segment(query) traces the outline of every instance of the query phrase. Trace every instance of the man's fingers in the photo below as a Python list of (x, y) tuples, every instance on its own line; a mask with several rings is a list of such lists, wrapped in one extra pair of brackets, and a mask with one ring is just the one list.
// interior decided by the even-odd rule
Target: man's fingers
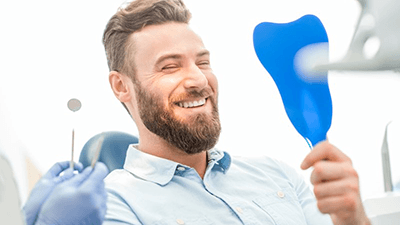
[(350, 163), (346, 162), (337, 162), (323, 161), (319, 161), (314, 164), (314, 169), (312, 173), (311, 172), (311, 176), (310, 180), (313, 185), (323, 182), (331, 181), (341, 179), (347, 177), (353, 177), (357, 178), (358, 176), (357, 172), (354, 169)]
[(353, 180), (351, 179), (346, 179), (344, 180), (337, 180), (329, 182), (323, 182), (316, 185), (314, 185), (314, 194), (318, 201), (322, 199), (337, 196), (344, 195), (350, 193), (358, 193), (359, 189), (359, 186), (357, 182), (353, 182)]
[(358, 175), (352, 165), (350, 158), (348, 157), (338, 149), (327, 141), (324, 141), (315, 146), (315, 147), (305, 158), (301, 166), (302, 169), (307, 169), (314, 166), (314, 170), (311, 175), (311, 181), (314, 186), (314, 193), (316, 197), (319, 210), (323, 213), (329, 213), (333, 220), (338, 224), (355, 224), (354, 222), (361, 218), (363, 221), (366, 217), (362, 205), (359, 188)]
[[(339, 188), (335, 190), (331, 189), (335, 192), (339, 192), (339, 189), (344, 189), (343, 194), (335, 195), (328, 195), (328, 197), (317, 198), (317, 204), (318, 208), (322, 213), (329, 214), (333, 220), (334, 224), (370, 224), (368, 219), (363, 208), (358, 185), (354, 185), (354, 182), (345, 182), (341, 184), (338, 184)], [(319, 189), (328, 188), (326, 187), (322, 187)], [(325, 190), (326, 193), (331, 190)], [(314, 189), (314, 192), (319, 192)]]
[(301, 169), (305, 170), (309, 168), (319, 161), (324, 160), (339, 162), (346, 161), (350, 161), (350, 160), (347, 156), (334, 146), (327, 141), (323, 141), (325, 142), (321, 142), (315, 146), (313, 150), (306, 156), (301, 165)]
[(317, 205), (320, 211), (323, 213), (335, 214), (340, 213), (342, 217), (344, 213), (348, 212), (350, 213), (355, 211), (358, 205), (357, 198), (350, 195), (341, 195), (339, 196), (331, 197), (318, 200)]

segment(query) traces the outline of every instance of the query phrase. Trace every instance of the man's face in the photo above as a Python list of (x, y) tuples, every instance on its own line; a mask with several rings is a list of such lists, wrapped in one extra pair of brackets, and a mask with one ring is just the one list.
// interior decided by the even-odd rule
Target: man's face
[(140, 118), (147, 129), (164, 139), (172, 145), (189, 154), (194, 154), (214, 147), (219, 137), (221, 127), (219, 119), (217, 103), (217, 80), (211, 69), (209, 53), (205, 48), (200, 38), (186, 24), (180, 23), (166, 23), (168, 24), (148, 26), (132, 36), (136, 50), (134, 54), (134, 59), (136, 67), (136, 76), (138, 83), (134, 85), (137, 98), (137, 108)]

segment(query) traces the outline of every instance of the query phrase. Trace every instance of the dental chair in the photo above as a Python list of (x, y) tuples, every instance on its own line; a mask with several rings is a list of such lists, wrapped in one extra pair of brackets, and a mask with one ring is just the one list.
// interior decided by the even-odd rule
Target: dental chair
[[(102, 162), (106, 165), (110, 172), (116, 169), (122, 169), (125, 161), (126, 153), (129, 145), (138, 143), (138, 138), (130, 134), (122, 132), (116, 131), (108, 131), (96, 135), (87, 141), (82, 150), (80, 154), (79, 162), (81, 162), (84, 167), (91, 166), (92, 160), (95, 156), (98, 149), (100, 146), (100, 151), (98, 161)], [(99, 142), (103, 143), (99, 146)]]
[[(379, 195), (367, 198), (363, 202), (365, 210), (370, 219), (372, 224), (375, 225), (398, 224), (398, 221), (400, 221), (400, 194), (399, 189), (400, 183), (393, 184), (392, 179), (391, 162), (389, 154), (388, 135), (388, 127), (391, 122), (389, 122), (386, 127), (383, 141), (381, 151), (383, 171), (384, 183), (384, 188), (385, 192)], [(397, 221), (397, 223), (393, 222)]]

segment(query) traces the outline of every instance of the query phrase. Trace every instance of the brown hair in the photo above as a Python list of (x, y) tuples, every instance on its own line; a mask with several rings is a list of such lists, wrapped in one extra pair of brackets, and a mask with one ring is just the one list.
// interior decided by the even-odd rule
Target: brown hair
[(144, 27), (150, 25), (157, 25), (169, 22), (175, 22), (188, 23), (192, 15), (181, 0), (137, 0), (128, 4), (128, 6), (124, 8), (120, 8), (114, 16), (109, 21), (104, 32), (103, 38), (103, 42), (107, 56), (108, 64), (110, 71), (117, 71), (125, 74), (131, 77), (133, 83), (136, 83), (135, 76), (135, 67), (132, 58), (134, 51), (134, 49), (132, 41), (128, 41), (130, 36), (135, 32), (139, 31)]

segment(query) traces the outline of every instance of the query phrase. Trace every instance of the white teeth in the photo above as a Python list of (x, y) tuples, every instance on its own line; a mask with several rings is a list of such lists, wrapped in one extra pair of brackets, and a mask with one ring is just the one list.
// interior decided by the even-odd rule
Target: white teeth
[(206, 99), (202, 99), (202, 100), (190, 102), (185, 102), (181, 103), (183, 102), (178, 103), (179, 106), (184, 108), (188, 108), (200, 106), (204, 105), (206, 101)]

